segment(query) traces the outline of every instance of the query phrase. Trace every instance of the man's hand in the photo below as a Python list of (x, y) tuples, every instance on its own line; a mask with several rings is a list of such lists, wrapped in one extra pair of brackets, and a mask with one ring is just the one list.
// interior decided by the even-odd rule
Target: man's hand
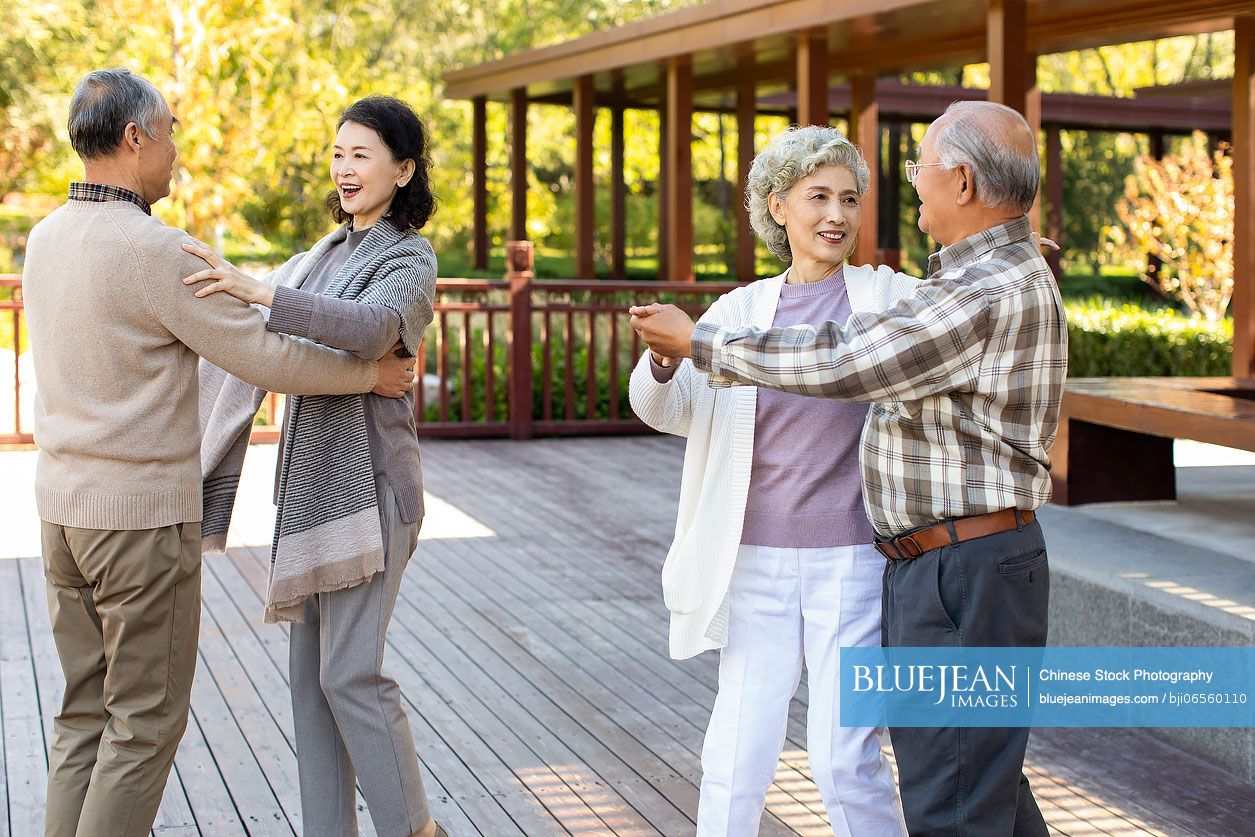
[(378, 395), (391, 398), (401, 398), (413, 388), (415, 382), (414, 357), (398, 357), (394, 352), (404, 346), (398, 342), (378, 360), (379, 370), (378, 381), (372, 392)]
[(690, 347), (694, 324), (690, 316), (674, 305), (654, 303), (646, 306), (632, 306), (629, 310), (632, 328), (655, 354), (665, 358), (680, 359), (691, 356)]

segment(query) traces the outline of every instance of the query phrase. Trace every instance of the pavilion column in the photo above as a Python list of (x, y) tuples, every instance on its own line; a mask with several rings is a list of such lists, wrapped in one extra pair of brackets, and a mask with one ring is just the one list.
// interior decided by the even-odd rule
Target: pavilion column
[(665, 192), (666, 218), (669, 226), (667, 263), (665, 278), (669, 281), (693, 281), (692, 188), (691, 152), (693, 76), (689, 56), (679, 56), (667, 59), (666, 74), (666, 173)]
[[(1164, 131), (1152, 131), (1148, 136), (1149, 153), (1155, 160), (1162, 160), (1166, 152), (1166, 137)], [(1147, 274), (1153, 283), (1158, 281), (1160, 272), (1162, 268), (1162, 259), (1154, 253), (1148, 253), (1147, 258)]]
[[(989, 0), (987, 20), (987, 54), (990, 67), (990, 86), (988, 100), (1009, 106), (1024, 115), (1036, 141), (1041, 125), (1041, 106), (1039, 89), (1037, 84), (1036, 55), (1028, 50), (1026, 0)], [(1029, 214), (1034, 229), (1040, 229), (1040, 191)]]
[(828, 60), (827, 32), (823, 30), (812, 30), (798, 33), (796, 56), (797, 71), (796, 90), (797, 109), (796, 124), (828, 126), (829, 122), (827, 70)]
[(878, 232), (877, 227), (877, 209), (878, 173), (880, 157), (880, 135), (874, 74), (868, 73), (857, 73), (850, 76), (851, 94), (851, 107), (849, 121), (851, 139), (860, 149), (871, 171), (868, 187), (862, 199), (861, 228), (851, 262), (859, 265), (877, 263)]
[(1234, 187), (1234, 288), (1231, 304), (1234, 328), (1232, 368), (1235, 377), (1255, 377), (1255, 16), (1242, 15), (1235, 18), (1235, 63), (1233, 81), (1232, 144)]
[(670, 228), (667, 196), (669, 192), (667, 141), (668, 134), (667, 107), (667, 93), (664, 85), (658, 110), (659, 128), (659, 169), (657, 189), (658, 215), (658, 225), (657, 269), (659, 280), (665, 280), (667, 276), (670, 248)]
[(749, 222), (748, 212), (745, 206), (745, 196), (749, 173), (755, 153), (755, 119), (757, 107), (755, 82), (750, 77), (742, 77), (736, 89), (737, 154), (738, 189), (735, 200), (736, 236), (735, 267), (737, 281), (746, 282), (756, 278), (755, 246), (756, 240)]
[(885, 162), (878, 184), (880, 188), (878, 217), (879, 235), (877, 262), (889, 265), (896, 270), (900, 268), (901, 255), (900, 223), (902, 216), (901, 186), (902, 174), (902, 146), (904, 123), (894, 119), (886, 127), (883, 135), (887, 136)]
[(575, 258), (575, 279), (583, 281), (593, 280), (595, 274), (594, 255), (595, 199), (593, 133), (595, 114), (595, 95), (594, 80), (591, 74), (575, 78), (573, 96), (573, 108), (575, 112), (576, 149), (574, 179), (575, 216), (574, 220)]
[(473, 267), (478, 270), (486, 270), (488, 265), (489, 243), (487, 224), (487, 140), (486, 113), (487, 99), (484, 95), (473, 98), (472, 131), (473, 228)]
[(512, 193), (511, 210), (510, 240), (521, 241), (527, 238), (526, 222), (527, 218), (527, 156), (526, 145), (528, 100), (525, 88), (518, 88), (511, 91), (510, 98), (511, 164), (511, 189)]
[[(1048, 203), (1044, 235), (1054, 241), (1062, 248), (1064, 242), (1063, 219), (1063, 181), (1060, 126), (1055, 123), (1046, 127), (1046, 192)], [(1061, 279), (1061, 259), (1062, 249), (1048, 251), (1045, 256), (1057, 281)]]
[[(611, 241), (611, 278), (622, 281), (626, 275), (626, 187), (624, 175), (625, 167), (625, 142), (624, 119), (625, 109), (621, 101), (617, 99), (611, 109), (611, 139), (610, 180), (611, 190), (610, 213)], [(616, 91), (621, 96), (622, 90), (621, 81)]]

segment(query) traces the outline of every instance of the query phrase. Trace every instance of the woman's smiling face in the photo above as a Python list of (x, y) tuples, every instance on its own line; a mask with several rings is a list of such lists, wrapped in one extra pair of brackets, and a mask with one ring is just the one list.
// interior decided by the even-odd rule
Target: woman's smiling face
[(338, 131), (332, 154), (331, 176), (338, 193), (341, 207), (345, 213), (353, 217), (353, 228), (358, 230), (370, 227), (386, 214), (398, 187), (407, 183), (413, 172), (412, 161), (395, 162), (390, 150), (375, 130), (347, 120)]
[(861, 202), (854, 173), (844, 166), (828, 165), (795, 182), (783, 200), (772, 194), (769, 199), (771, 212), (776, 221), (784, 226), (792, 253), (793, 264), (799, 268), (805, 265), (840, 265), (853, 250), (861, 222)]

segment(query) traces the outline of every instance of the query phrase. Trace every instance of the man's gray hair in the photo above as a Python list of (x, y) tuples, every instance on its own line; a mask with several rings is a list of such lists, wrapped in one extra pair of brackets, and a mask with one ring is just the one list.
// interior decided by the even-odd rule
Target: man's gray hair
[(773, 193), (783, 200), (787, 200), (788, 194), (797, 181), (826, 166), (839, 166), (847, 169), (855, 175), (857, 193), (861, 197), (869, 186), (870, 172), (859, 150), (842, 133), (831, 127), (813, 126), (794, 126), (775, 137), (754, 159), (747, 179), (746, 204), (752, 229), (774, 255), (791, 263), (792, 255), (785, 228), (776, 222), (770, 212), (768, 198)]
[[(1039, 188), (1040, 170), (1036, 136), (1020, 113), (1005, 105), (983, 101), (954, 102), (948, 107), (935, 135), (935, 147), (940, 162), (949, 170), (965, 163), (972, 169), (976, 199), (989, 207), (1008, 207), (1020, 212), (1027, 212), (1032, 206)], [(1015, 141), (1012, 124), (1023, 128), (1022, 142)]]
[(68, 127), (71, 145), (82, 159), (87, 160), (110, 156), (115, 153), (127, 123), (135, 122), (148, 137), (157, 138), (161, 121), (168, 113), (168, 107), (161, 93), (148, 81), (124, 68), (112, 68), (90, 72), (76, 86), (70, 105)]

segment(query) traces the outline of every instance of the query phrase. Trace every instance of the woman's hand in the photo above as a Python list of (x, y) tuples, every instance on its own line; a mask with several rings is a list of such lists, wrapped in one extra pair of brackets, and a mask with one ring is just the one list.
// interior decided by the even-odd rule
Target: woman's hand
[(398, 342), (378, 360), (379, 372), (377, 384), (372, 393), (391, 398), (401, 398), (413, 388), (415, 381), (414, 367), (416, 359), (412, 357), (398, 357), (395, 352), (403, 347), (402, 343)]
[(220, 256), (211, 250), (189, 243), (184, 243), (182, 247), (185, 251), (200, 258), (210, 265), (210, 269), (204, 270), (187, 277), (182, 281), (188, 285), (208, 281), (212, 282), (196, 290), (195, 297), (202, 298), (219, 291), (224, 292), (247, 303), (271, 307), (274, 296), (274, 287), (244, 274)]

